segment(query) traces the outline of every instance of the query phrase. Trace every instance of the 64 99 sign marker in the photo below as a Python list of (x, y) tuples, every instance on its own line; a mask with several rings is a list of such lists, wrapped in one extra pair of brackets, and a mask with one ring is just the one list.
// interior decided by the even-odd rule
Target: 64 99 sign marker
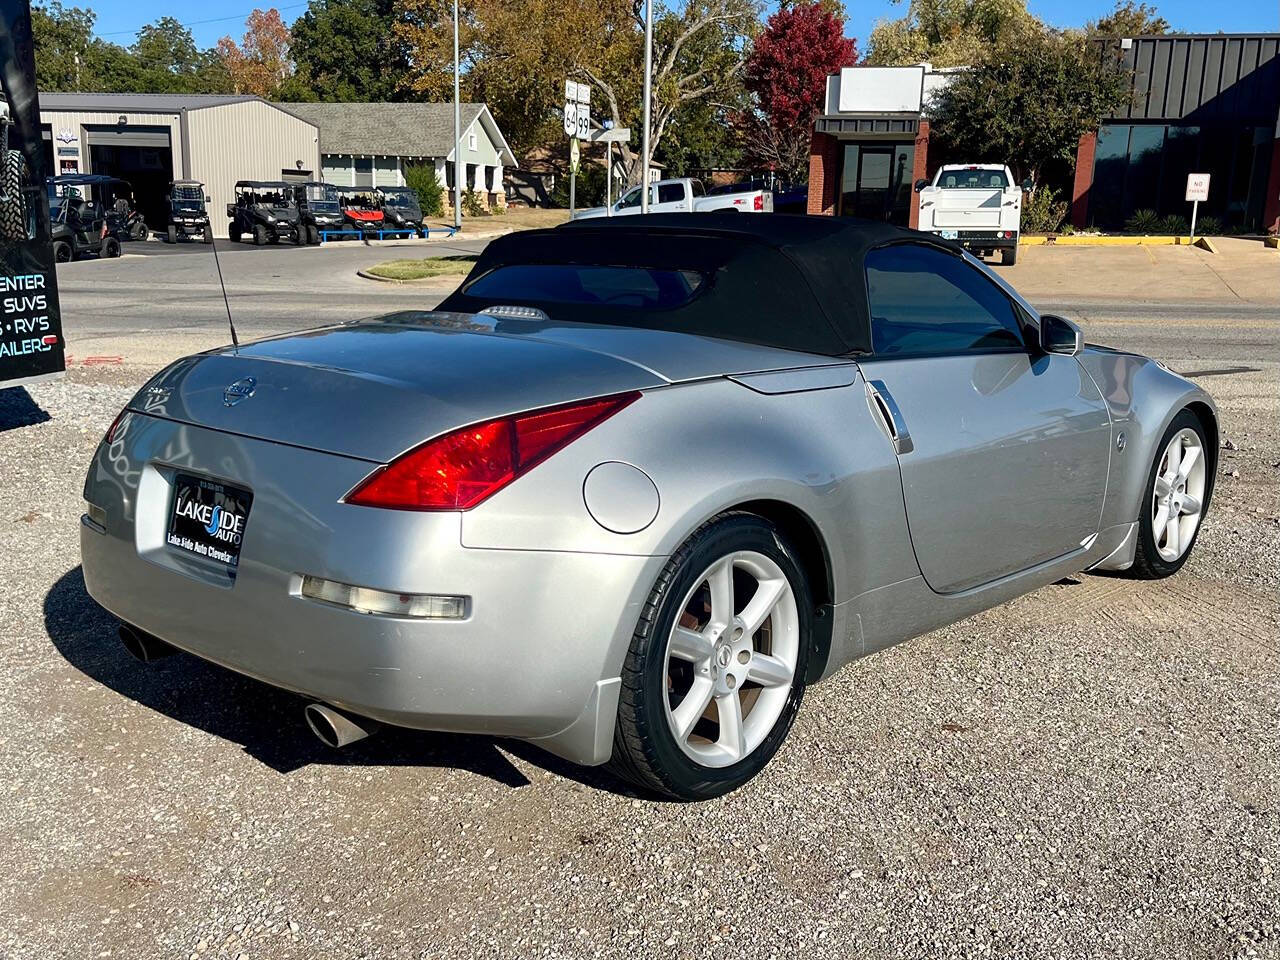
[(28, 0), (0, 0), (0, 388), (62, 373), (66, 366), (50, 227), (48, 204), (44, 201), (45, 163), (38, 109), (30, 10)]

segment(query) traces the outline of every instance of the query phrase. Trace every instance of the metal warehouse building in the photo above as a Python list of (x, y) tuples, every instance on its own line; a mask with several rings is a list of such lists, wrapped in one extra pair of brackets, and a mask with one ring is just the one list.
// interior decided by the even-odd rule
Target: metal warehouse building
[(167, 215), (164, 198), (172, 179), (202, 180), (212, 201), (209, 208), (216, 235), (226, 236), (225, 204), (233, 201), (234, 182), (244, 179), (275, 180), (318, 180), (321, 168), (319, 136), (315, 125), (280, 106), (253, 96), (71, 93), (40, 94), (41, 119), (48, 169), (57, 173), (94, 173), (121, 177), (133, 186), (139, 208), (150, 225), (163, 223)]

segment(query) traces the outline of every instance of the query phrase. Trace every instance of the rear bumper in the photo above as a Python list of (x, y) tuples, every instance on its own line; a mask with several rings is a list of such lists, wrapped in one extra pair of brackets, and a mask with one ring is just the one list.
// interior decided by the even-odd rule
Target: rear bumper
[[(949, 239), (967, 249), (993, 250), (1000, 249), (1016, 248), (1018, 244), (1018, 235), (1017, 231), (1012, 231), (1012, 236), (1003, 236), (1007, 231), (985, 231), (961, 230), (951, 231), (937, 228), (929, 231), (934, 234)], [(957, 236), (951, 237), (951, 233)]]
[[(465, 548), (460, 543), (461, 514), (411, 514), (345, 505), (337, 499), (371, 467), (368, 463), (137, 416), (120, 442), (99, 448), (86, 483), (86, 499), (105, 511), (105, 527), (83, 520), (80, 534), (84, 576), (89, 594), (115, 616), (177, 647), (240, 673), (388, 723), (416, 728), (504, 735), (533, 740), (578, 763), (599, 763), (608, 760), (622, 657), (663, 557)], [(165, 545), (173, 472), (178, 469), (211, 474), (254, 491), (240, 562), (234, 574)], [(301, 597), (301, 577), (306, 574), (393, 591), (468, 596), (470, 614), (463, 620), (415, 620), (367, 615)]]

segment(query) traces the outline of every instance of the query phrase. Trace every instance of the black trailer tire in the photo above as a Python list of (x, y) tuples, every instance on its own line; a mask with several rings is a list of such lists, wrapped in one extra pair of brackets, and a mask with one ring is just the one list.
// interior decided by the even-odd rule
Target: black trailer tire
[(170, 224), (167, 228), (167, 232), (166, 241), (171, 244), (175, 244), (177, 241), (177, 236), (176, 225)]
[(266, 245), (268, 238), (267, 230), (264, 225), (256, 223), (253, 227), (253, 241), (255, 245), (259, 246)]
[(1010, 266), (1015, 265), (1017, 258), (1017, 246), (1010, 248), (1003, 248), (1001, 251), (1001, 266)]
[(73, 251), (71, 245), (64, 241), (59, 240), (53, 243), (53, 249), (55, 262), (60, 263), (70, 262), (73, 258)]
[(5, 156), (0, 175), (3, 179), (0, 193), (10, 198), (7, 202), (0, 204), (0, 235), (7, 243), (21, 243), (28, 239), (27, 232), (27, 213), (26, 200), (22, 190), (27, 178), (26, 162), (21, 152), (17, 150), (8, 150)]
[(119, 241), (115, 237), (109, 236), (103, 239), (100, 256), (104, 258), (117, 258), (121, 256), (121, 249)]

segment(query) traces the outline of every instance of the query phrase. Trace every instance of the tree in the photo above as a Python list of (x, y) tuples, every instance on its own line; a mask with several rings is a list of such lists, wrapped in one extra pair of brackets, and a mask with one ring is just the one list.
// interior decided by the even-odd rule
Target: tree
[(1106, 16), (1086, 26), (1087, 33), (1102, 37), (1130, 37), (1150, 35), (1162, 35), (1170, 32), (1170, 24), (1162, 17), (1158, 15), (1156, 8), (1145, 3), (1135, 3), (1131, 0), (1117, 0), (1114, 10)]
[(965, 66), (977, 63), (994, 47), (1015, 40), (1026, 32), (1042, 30), (1044, 26), (1027, 11), (1025, 0), (910, 0), (907, 14), (899, 19), (878, 21), (870, 36), (867, 63), (873, 65), (904, 65), (927, 62), (937, 67)]
[(290, 32), (282, 21), (278, 10), (272, 8), (266, 11), (256, 9), (248, 16), (241, 45), (237, 45), (229, 35), (218, 40), (217, 50), (229, 75), (233, 92), (251, 94), (267, 98), (273, 97), (292, 72), (292, 63), (289, 57)]
[(198, 50), (189, 28), (170, 17), (162, 17), (153, 24), (146, 25), (139, 32), (135, 42), (128, 50), (132, 57), (135, 76), (130, 88), (137, 92), (177, 92), (181, 93), (222, 92), (228, 88), (229, 79), (216, 52)]
[(36, 61), (37, 89), (49, 91), (80, 91), (85, 74), (85, 62), (93, 39), (92, 32), (96, 17), (91, 10), (74, 7), (66, 8), (57, 0), (45, 5), (32, 6), (32, 24)]
[(1038, 185), (1044, 167), (1055, 162), (1071, 163), (1080, 137), (1123, 106), (1131, 95), (1131, 77), (1115, 62), (1102, 60), (1088, 50), (1088, 42), (1081, 34), (1031, 30), (989, 52), (969, 70), (962, 72), (943, 88), (932, 103), (932, 132), (952, 154), (974, 162), (1006, 162), (1020, 179), (1028, 177)]
[(290, 52), (295, 64), (295, 73), (282, 87), (280, 95), (292, 100), (351, 101), (387, 101), (401, 98), (410, 65), (407, 55), (393, 29), (396, 18), (393, 0), (312, 0), (306, 11), (292, 26)]
[(844, 22), (820, 3), (791, 3), (771, 16), (745, 64), (745, 84), (757, 107), (744, 121), (748, 154), (755, 163), (778, 171), (786, 179), (795, 182), (804, 180), (814, 122), (824, 106), (827, 76), (857, 62), (856, 41), (844, 36)]

